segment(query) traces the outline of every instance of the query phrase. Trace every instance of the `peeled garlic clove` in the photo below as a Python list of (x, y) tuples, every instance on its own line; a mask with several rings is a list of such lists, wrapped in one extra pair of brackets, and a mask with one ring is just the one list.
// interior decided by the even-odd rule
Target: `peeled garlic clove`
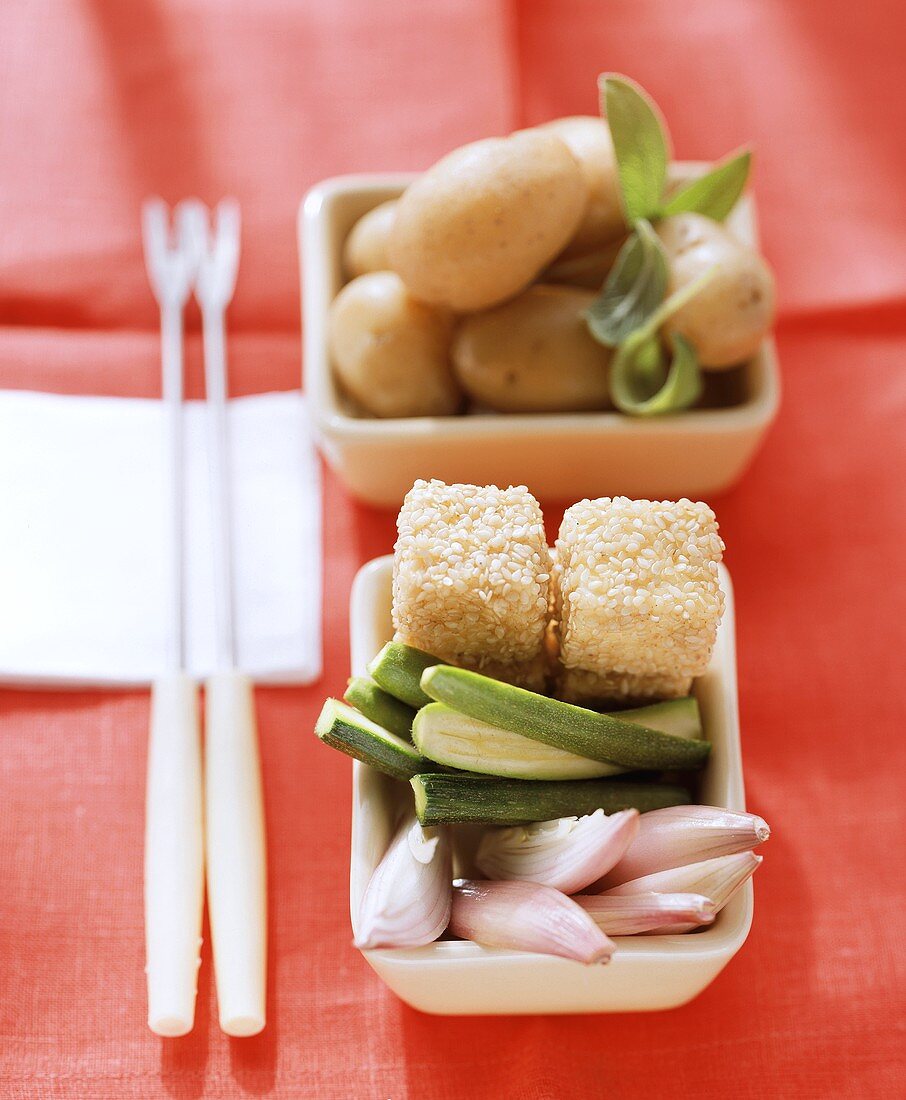
[(479, 880), (461, 880), (454, 884), (452, 908), (449, 927), (455, 935), (485, 945), (554, 955), (588, 964), (609, 962), (615, 946), (582, 908), (564, 894), (549, 886), (523, 881), (504, 882)]
[(600, 809), (589, 815), (563, 818), (524, 826), (487, 829), (476, 853), (476, 864), (484, 874), (493, 879), (530, 881), (553, 887), (568, 894), (580, 891), (598, 879), (618, 861), (633, 841), (639, 826), (639, 812), (631, 808), (608, 816)]
[(679, 925), (696, 927), (712, 923), (717, 911), (713, 902), (703, 895), (688, 893), (649, 893), (634, 895), (576, 895), (572, 899), (585, 910), (607, 935), (631, 935), (655, 931), (659, 933), (676, 932)]
[[(754, 872), (764, 858), (749, 851), (740, 853), (718, 857), (662, 871), (637, 878), (606, 891), (604, 896), (636, 895), (650, 892), (671, 893), (694, 893), (703, 895), (712, 901), (717, 913), (723, 908), (733, 895)], [(690, 930), (694, 924), (676, 926), (670, 930), (674, 932)]]
[(423, 828), (410, 812), (399, 827), (386, 853), (374, 872), (364, 894), (356, 925), (355, 946), (362, 950), (386, 947), (414, 947), (431, 943), (443, 933), (448, 924), (451, 905), (452, 860), (449, 832), (446, 827)]
[(696, 862), (750, 850), (768, 839), (770, 830), (766, 822), (756, 815), (708, 806), (693, 806), (685, 805), (651, 811), (642, 815), (636, 837), (618, 863), (593, 889), (603, 890), (646, 875)]

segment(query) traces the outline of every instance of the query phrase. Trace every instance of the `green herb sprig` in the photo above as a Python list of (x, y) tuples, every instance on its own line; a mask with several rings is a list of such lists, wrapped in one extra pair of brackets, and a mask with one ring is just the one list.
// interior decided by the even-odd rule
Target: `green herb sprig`
[(716, 274), (716, 267), (712, 267), (691, 283), (673, 294), (648, 316), (645, 322), (626, 337), (620, 344), (610, 366), (609, 388), (612, 401), (619, 410), (630, 415), (645, 417), (680, 411), (694, 405), (701, 395), (703, 387), (695, 349), (685, 337), (675, 332), (670, 339), (673, 354), (669, 362), (658, 331), (668, 318), (699, 293)]
[(599, 80), (602, 112), (607, 118), (613, 143), (624, 213), (630, 227), (641, 219), (651, 220), (659, 216), (665, 186), (670, 155), (666, 124), (655, 103), (640, 86), (628, 78), (606, 73)]
[(668, 365), (663, 345), (657, 335), (650, 336), (635, 332), (620, 347), (611, 368), (610, 381), (611, 400), (619, 410), (632, 416), (647, 417), (680, 411), (692, 406), (700, 397), (702, 390), (701, 376), (693, 346), (679, 334), (672, 335), (673, 357)]
[(651, 224), (660, 218), (684, 212), (697, 212), (720, 222), (730, 213), (744, 190), (751, 164), (751, 152), (742, 150), (666, 197), (671, 142), (664, 118), (654, 101), (636, 82), (618, 74), (604, 74), (598, 79), (602, 113), (606, 116), (612, 136), (623, 210), (631, 231), (598, 297), (584, 314), (592, 336), (603, 345), (617, 350), (610, 368), (610, 392), (616, 407), (631, 415), (650, 416), (679, 411), (697, 402), (703, 386), (694, 346), (679, 334), (671, 337), (671, 361), (657, 331), (667, 318), (700, 290), (712, 272), (664, 302), (669, 279), (667, 256)]
[(720, 162), (714, 169), (689, 183), (671, 196), (661, 207), (661, 216), (669, 216), (685, 212), (696, 212), (722, 222), (730, 213), (741, 195), (750, 171), (752, 155), (751, 151), (744, 149)]
[(633, 232), (621, 249), (599, 295), (586, 312), (586, 317), (590, 331), (597, 341), (608, 347), (616, 347), (631, 333), (643, 325), (664, 300), (669, 278), (666, 256), (663, 246), (647, 220), (639, 218)]
[(599, 79), (601, 109), (608, 122), (613, 142), (623, 207), (628, 224), (632, 227), (640, 218), (650, 221), (681, 212), (697, 212), (720, 222), (730, 213), (743, 192), (751, 166), (752, 153), (744, 148), (721, 162), (706, 174), (690, 182), (668, 198), (665, 197), (670, 144), (667, 127), (659, 108), (641, 86), (627, 77), (616, 74), (603, 74)]

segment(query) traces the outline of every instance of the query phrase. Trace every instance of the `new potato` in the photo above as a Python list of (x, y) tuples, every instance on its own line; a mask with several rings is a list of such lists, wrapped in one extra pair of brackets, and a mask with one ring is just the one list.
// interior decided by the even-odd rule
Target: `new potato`
[(345, 272), (350, 279), (369, 272), (388, 271), (387, 244), (397, 204), (395, 199), (380, 204), (365, 214), (355, 223), (346, 240), (343, 252), (343, 263)]
[(345, 286), (332, 303), (328, 321), (328, 346), (334, 369), (345, 390), (366, 410), (377, 417), (403, 417), (452, 414), (459, 410), (462, 397), (451, 370), (449, 355), (453, 319), (445, 313), (413, 299), (397, 275), (386, 271), (361, 275)]
[(601, 250), (604, 246), (625, 234), (627, 229), (623, 212), (614, 150), (608, 124), (602, 119), (589, 116), (574, 116), (558, 119), (543, 125), (540, 129), (555, 134), (562, 139), (578, 162), (587, 188), (587, 205), (582, 218), (572, 238), (563, 252), (563, 259), (569, 259)]
[(687, 285), (714, 266), (717, 273), (693, 298), (670, 318), (665, 326), (666, 332), (679, 332), (694, 345), (701, 367), (717, 369), (739, 364), (754, 355), (773, 323), (775, 296), (773, 276), (767, 264), (757, 253), (738, 242), (722, 225), (700, 214), (686, 213), (663, 219), (656, 227), (667, 253), (670, 271), (669, 294)]
[(461, 312), (480, 310), (509, 299), (524, 289), (570, 240), (583, 215), (589, 194), (580, 167), (563, 141), (552, 132), (537, 129), (518, 132), (508, 137), (487, 139), (463, 147), (446, 156), (409, 186), (399, 201), (388, 244), (389, 263), (416, 298)]
[(573, 287), (536, 285), (503, 305), (462, 319), (453, 340), (452, 356), (455, 372), (464, 389), (476, 400), (499, 412), (543, 412), (596, 410), (609, 407), (608, 370), (610, 351), (596, 342), (589, 333), (582, 313), (595, 297), (594, 293)]

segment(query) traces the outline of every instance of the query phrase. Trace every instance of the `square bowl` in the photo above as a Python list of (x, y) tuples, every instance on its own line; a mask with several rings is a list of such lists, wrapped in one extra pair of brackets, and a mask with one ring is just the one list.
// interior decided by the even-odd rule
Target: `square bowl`
[[(682, 1005), (704, 990), (745, 942), (753, 918), (754, 896), (750, 879), (706, 930), (682, 935), (615, 937), (617, 949), (608, 966), (592, 967), (550, 956), (481, 946), (470, 941), (444, 940), (413, 949), (379, 949), (362, 952), (372, 968), (403, 1001), (425, 1012), (450, 1015), (487, 1014), (581, 1013), (660, 1010)], [(743, 811), (744, 795), (738, 716), (732, 586), (726, 569), (721, 565), (721, 583), (728, 598), (710, 667), (694, 686), (712, 751), (699, 786), (701, 802)], [(354, 761), (350, 893), (353, 927), (369, 879), (387, 846), (400, 806), (412, 794), (408, 785)], [(367, 663), (392, 636), (391, 613), (392, 557), (386, 556), (367, 563), (356, 576), (351, 594), (351, 662), (354, 675), (365, 675)]]
[[(735, 374), (738, 403), (725, 407), (697, 409), (661, 418), (635, 419), (616, 412), (533, 414), (478, 413), (462, 416), (380, 419), (357, 415), (335, 384), (327, 350), (327, 320), (330, 304), (343, 285), (342, 246), (351, 226), (369, 209), (402, 193), (413, 174), (344, 176), (325, 181), (310, 191), (300, 207), (298, 227), (302, 274), (304, 330), (304, 379), (322, 452), (354, 496), (375, 505), (397, 507), (416, 478), (483, 484), (526, 484), (538, 498), (573, 500), (619, 494), (656, 499), (705, 496), (726, 489), (740, 477), (779, 408), (779, 379), (773, 340), (765, 339), (758, 354)], [(744, 196), (726, 222), (740, 240), (753, 244), (758, 239), (752, 198)], [(674, 166), (679, 179), (695, 174), (705, 166), (687, 161)]]

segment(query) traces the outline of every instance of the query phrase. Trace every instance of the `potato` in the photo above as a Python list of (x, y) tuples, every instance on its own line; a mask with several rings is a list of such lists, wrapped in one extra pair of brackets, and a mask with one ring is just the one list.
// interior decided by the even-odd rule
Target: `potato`
[(770, 269), (761, 256), (741, 243), (716, 221), (695, 213), (685, 213), (663, 219), (656, 228), (668, 254), (670, 273), (669, 293), (687, 285), (714, 265), (718, 272), (696, 296), (668, 320), (664, 330), (682, 334), (692, 343), (703, 368), (718, 369), (733, 366), (748, 359), (754, 354), (773, 323), (775, 298), (774, 281)]
[(333, 367), (343, 387), (365, 410), (380, 418), (454, 414), (459, 408), (463, 398), (451, 371), (449, 353), (453, 322), (450, 315), (413, 299), (397, 275), (386, 271), (361, 275), (345, 286), (332, 303), (328, 320), (328, 346)]
[(414, 297), (461, 312), (484, 309), (516, 295), (527, 286), (570, 239), (583, 214), (588, 193), (577, 161), (556, 134), (528, 129), (509, 136), (478, 141), (452, 152), (410, 185), (400, 199), (388, 245), (390, 267), (398, 273)]
[(387, 243), (397, 204), (395, 199), (380, 204), (362, 216), (352, 228), (345, 242), (343, 252), (343, 266), (348, 278), (353, 278), (366, 273), (388, 270)]
[(563, 252), (563, 258), (568, 259), (599, 250), (614, 239), (625, 235), (627, 229), (622, 207), (614, 150), (608, 125), (603, 119), (590, 116), (571, 116), (546, 123), (540, 129), (554, 133), (562, 139), (578, 161), (586, 184), (588, 199), (585, 212), (571, 240)]
[(478, 401), (500, 412), (545, 412), (595, 410), (609, 407), (608, 378), (610, 351), (596, 342), (589, 333), (582, 313), (595, 298), (595, 293), (568, 286), (534, 285), (518, 297), (495, 308), (466, 317), (460, 323), (454, 337), (452, 355), (455, 372), (464, 389)]

